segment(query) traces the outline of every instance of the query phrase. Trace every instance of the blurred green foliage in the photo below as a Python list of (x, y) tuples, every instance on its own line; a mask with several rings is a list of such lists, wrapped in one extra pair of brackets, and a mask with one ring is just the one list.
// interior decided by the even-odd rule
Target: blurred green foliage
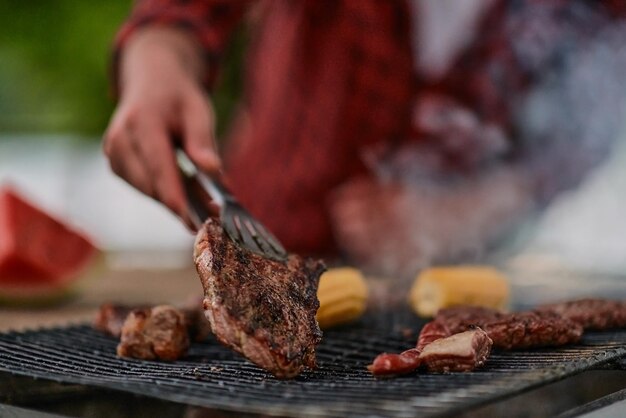
[[(109, 92), (109, 62), (113, 37), (131, 8), (132, 0), (0, 0), (0, 132), (22, 132), (41, 133), (64, 132), (77, 133), (97, 138), (104, 130), (114, 105)], [(224, 129), (236, 103), (241, 84), (239, 75), (245, 39), (245, 35), (241, 32), (235, 36), (232, 48), (227, 55), (223, 77), (214, 98), (220, 131)]]

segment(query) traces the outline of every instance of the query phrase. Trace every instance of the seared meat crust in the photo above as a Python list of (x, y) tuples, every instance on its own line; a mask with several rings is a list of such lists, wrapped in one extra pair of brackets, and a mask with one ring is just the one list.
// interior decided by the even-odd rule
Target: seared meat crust
[(383, 353), (377, 356), (371, 364), (367, 366), (368, 370), (373, 374), (379, 376), (405, 374), (415, 371), (421, 364), (420, 353), (421, 352), (414, 348), (405, 351), (399, 354), (393, 353)]
[(578, 323), (549, 311), (531, 311), (512, 313), (503, 313), (492, 309), (467, 306), (443, 309), (439, 312), (432, 323), (427, 324), (418, 339), (417, 347), (424, 347), (425, 343), (432, 342), (433, 338), (428, 331), (431, 327), (446, 328), (450, 335), (466, 331), (476, 326), (482, 328), (493, 341), (493, 346), (502, 349), (517, 349), (548, 346), (557, 346), (579, 342), (583, 332), (582, 326)]
[(457, 334), (445, 338), (439, 339), (425, 346), (419, 357), (421, 362), (429, 372), (439, 373), (458, 372), (467, 372), (483, 365), (486, 361), (490, 353), (493, 341), (489, 338), (486, 332), (479, 328), (477, 328)]
[(254, 363), (281, 378), (290, 378), (296, 376), (306, 367), (312, 368), (316, 367), (315, 348), (322, 338), (315, 316), (319, 305), (317, 297), (319, 278), (326, 267), (321, 262), (292, 255), (284, 262), (271, 260), (253, 253), (234, 244), (215, 221), (208, 220), (197, 235), (194, 251), (194, 260), (205, 292), (204, 305), (205, 313), (213, 332), (221, 342), (242, 354)]
[(118, 356), (149, 360), (158, 359), (168, 361), (173, 361), (183, 356), (189, 347), (189, 340), (187, 326), (184, 315), (174, 307), (166, 305), (162, 305), (152, 308), (133, 310), (125, 320), (121, 333), (121, 338), (117, 348)]
[(548, 311), (553, 312), (579, 324), (585, 329), (601, 330), (613, 328), (621, 328), (626, 327), (626, 301), (587, 298), (577, 300), (540, 306), (538, 311)]
[[(130, 313), (136, 310), (150, 310), (153, 306), (145, 305), (139, 305), (133, 306), (110, 303), (105, 303), (100, 306), (93, 323), (93, 328), (116, 338), (120, 338), (123, 326)], [(210, 326), (204, 315), (202, 306), (203, 298), (198, 301), (194, 300), (184, 306), (176, 309), (184, 316), (189, 337), (195, 341), (204, 341), (210, 334)]]

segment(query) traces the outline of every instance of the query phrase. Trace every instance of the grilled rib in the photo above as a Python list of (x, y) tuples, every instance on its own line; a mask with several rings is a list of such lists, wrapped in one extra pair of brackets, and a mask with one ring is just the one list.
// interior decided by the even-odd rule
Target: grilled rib
[(439, 373), (458, 372), (464, 372), (471, 371), (485, 363), (490, 353), (493, 341), (489, 338), (486, 332), (479, 328), (470, 330), (437, 340), (425, 346), (419, 357), (421, 362), (429, 372)]

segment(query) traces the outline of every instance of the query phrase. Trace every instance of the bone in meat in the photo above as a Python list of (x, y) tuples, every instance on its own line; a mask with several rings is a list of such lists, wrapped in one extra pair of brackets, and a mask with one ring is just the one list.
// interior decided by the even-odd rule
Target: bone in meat
[(467, 372), (483, 365), (486, 361), (490, 353), (493, 341), (489, 338), (486, 332), (476, 327), (475, 329), (456, 334), (445, 338), (439, 339), (425, 346), (419, 357), (421, 362), (429, 372), (436, 373), (461, 372)]

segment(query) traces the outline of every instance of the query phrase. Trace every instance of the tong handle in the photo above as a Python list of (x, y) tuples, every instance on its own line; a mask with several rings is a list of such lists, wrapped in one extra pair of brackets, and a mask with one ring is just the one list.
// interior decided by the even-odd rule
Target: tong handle
[(194, 182), (201, 187), (201, 188), (222, 211), (227, 202), (234, 202), (235, 198), (225, 185), (219, 179), (210, 177), (199, 170), (182, 149), (177, 149), (176, 152), (177, 163), (184, 178), (185, 189), (189, 203), (194, 213), (192, 213), (192, 220), (197, 227), (201, 226), (207, 218), (211, 217), (212, 215), (207, 207), (206, 201), (199, 196), (197, 188), (194, 188)]

